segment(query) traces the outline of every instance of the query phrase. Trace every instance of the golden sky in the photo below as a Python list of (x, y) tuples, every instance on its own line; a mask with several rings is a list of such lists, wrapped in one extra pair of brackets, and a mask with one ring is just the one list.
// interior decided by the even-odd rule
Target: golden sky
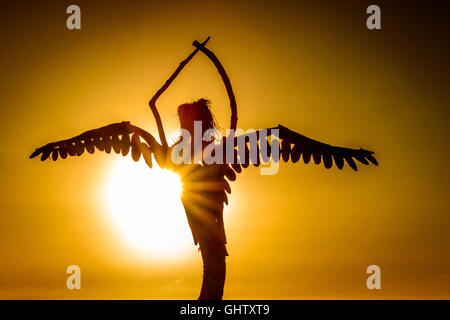
[[(211, 36), (208, 46), (220, 58), (231, 79), (238, 103), (238, 127), (259, 129), (280, 124), (305, 135), (335, 145), (373, 149), (381, 166), (361, 166), (357, 174), (349, 168), (326, 170), (323, 166), (282, 163), (277, 175), (261, 176), (257, 168), (246, 169), (231, 186), (233, 192), (224, 213), (228, 242), (227, 276), (224, 299), (413, 298), (450, 298), (450, 253), (449, 176), (449, 130), (448, 5), (424, 2), (381, 4), (383, 30), (369, 31), (365, 25), (367, 1), (307, 1), (126, 1), (76, 1), (81, 8), (82, 30), (70, 31), (66, 28), (66, 7), (74, 1), (10, 1), (1, 3), (0, 100), (1, 138), (0, 163), (0, 298), (77, 299), (81, 298), (196, 299), (201, 286), (201, 257), (192, 243), (177, 260), (145, 256), (127, 242), (112, 222), (104, 189), (120, 156), (97, 153), (57, 162), (27, 159), (36, 147), (111, 123), (128, 120), (156, 135), (156, 127), (146, 102), (193, 49), (192, 42)], [(212, 100), (212, 109), (223, 128), (229, 124), (228, 100), (222, 83), (211, 62), (199, 53), (160, 100), (158, 106), (168, 133), (177, 127), (176, 106), (204, 96)], [(68, 290), (65, 285), (67, 265), (78, 264), (82, 271), (82, 290)], [(373, 264), (381, 266), (381, 290), (374, 292), (366, 288), (366, 267)]]

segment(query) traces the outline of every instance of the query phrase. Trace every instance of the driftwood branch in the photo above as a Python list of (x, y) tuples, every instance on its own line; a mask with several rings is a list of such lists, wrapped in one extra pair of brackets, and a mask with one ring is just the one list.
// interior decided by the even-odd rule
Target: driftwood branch
[(208, 37), (201, 45), (200, 42), (198, 47), (184, 60), (180, 64), (173, 74), (171, 76), (158, 91), (154, 95), (149, 102), (149, 105), (154, 115), (162, 145), (167, 148), (168, 146), (163, 127), (160, 115), (156, 107), (156, 102), (159, 97), (164, 93), (185, 66), (195, 55), (200, 49), (203, 46), (209, 41), (210, 37)]
[(214, 53), (205, 47), (203, 43), (201, 45), (198, 41), (194, 41), (193, 45), (207, 56), (209, 57), (216, 67), (225, 85), (230, 102), (231, 114), (230, 129), (236, 130), (237, 125), (237, 104), (229, 78), (225, 70), (219, 60)]

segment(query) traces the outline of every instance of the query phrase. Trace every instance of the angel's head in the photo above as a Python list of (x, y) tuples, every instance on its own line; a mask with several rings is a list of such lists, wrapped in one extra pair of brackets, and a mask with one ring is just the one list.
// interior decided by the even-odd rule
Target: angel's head
[(202, 98), (193, 102), (183, 104), (178, 107), (178, 114), (180, 123), (180, 127), (189, 131), (192, 137), (194, 134), (194, 121), (201, 121), (202, 129), (202, 137), (206, 130), (211, 129), (218, 128), (217, 123), (210, 109), (210, 101)]

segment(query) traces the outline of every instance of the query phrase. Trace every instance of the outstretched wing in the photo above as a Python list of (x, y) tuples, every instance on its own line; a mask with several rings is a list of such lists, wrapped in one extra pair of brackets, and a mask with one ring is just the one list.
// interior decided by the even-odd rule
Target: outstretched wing
[[(86, 151), (91, 154), (94, 153), (95, 149), (109, 153), (113, 150), (117, 154), (122, 153), (123, 156), (129, 155), (130, 150), (133, 160), (138, 161), (142, 154), (147, 164), (152, 168), (152, 151), (149, 145), (155, 140), (152, 135), (142, 129), (132, 125), (128, 122), (121, 122), (112, 124), (96, 129), (85, 132), (75, 137), (65, 140), (50, 143), (37, 149), (30, 155), (30, 159), (35, 157), (41, 154), (41, 160), (43, 161), (51, 157), (55, 162), (59, 157), (64, 159), (70, 156), (81, 156)], [(145, 142), (141, 142), (142, 137)]]
[[(290, 160), (294, 163), (298, 162), (301, 157), (305, 164), (310, 163), (312, 157), (315, 164), (320, 164), (322, 161), (326, 169), (333, 167), (333, 161), (340, 170), (344, 165), (344, 160), (353, 170), (357, 171), (357, 166), (354, 159), (366, 165), (370, 162), (378, 166), (378, 163), (374, 156), (374, 152), (363, 149), (354, 149), (334, 146), (314, 140), (291, 130), (281, 125), (276, 128), (265, 129), (235, 137), (235, 160), (240, 158), (240, 164), (235, 163), (230, 166), (237, 172), (241, 172), (241, 167), (246, 168), (251, 163), (256, 166), (260, 165), (262, 158), (265, 163), (270, 160), (277, 161), (281, 159), (286, 162)], [(265, 137), (267, 137), (274, 133), (274, 129), (278, 130), (279, 150), (278, 154), (272, 151), (273, 148)], [(258, 142), (257, 149), (258, 158), (253, 162), (249, 159), (251, 144), (251, 135), (255, 135)], [(244, 151), (239, 146), (238, 139), (245, 138)], [(245, 154), (244, 161), (238, 155)], [(262, 148), (265, 143), (266, 149)]]

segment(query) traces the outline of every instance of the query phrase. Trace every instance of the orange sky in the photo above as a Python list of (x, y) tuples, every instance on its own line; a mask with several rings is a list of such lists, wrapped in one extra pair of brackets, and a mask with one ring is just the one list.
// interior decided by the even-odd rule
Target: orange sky
[[(332, 144), (374, 150), (380, 166), (361, 166), (359, 171), (324, 169), (322, 165), (282, 164), (277, 175), (261, 176), (256, 168), (247, 169), (231, 186), (233, 192), (224, 213), (229, 253), (224, 299), (374, 298), (450, 298), (449, 180), (448, 151), (449, 83), (448, 7), (438, 4), (382, 5), (382, 31), (369, 31), (365, 26), (365, 8), (372, 3), (361, 1), (308, 3), (288, 2), (198, 1), (168, 2), (77, 1), (82, 11), (82, 30), (69, 32), (65, 25), (67, 1), (45, 2), (18, 1), (1, 4), (0, 99), (1, 138), (0, 247), (0, 298), (95, 298), (196, 299), (201, 283), (201, 257), (193, 245), (187, 255), (172, 262), (146, 258), (125, 243), (109, 219), (102, 191), (118, 156), (97, 153), (53, 163), (28, 160), (28, 155), (37, 147), (51, 141), (63, 139), (106, 124), (127, 120), (156, 134), (156, 127), (146, 102), (192, 49), (191, 42), (212, 36), (208, 46), (220, 58), (231, 79), (238, 102), (239, 128), (264, 128), (280, 124), (313, 138)], [(177, 128), (176, 105), (202, 96), (211, 99), (214, 113), (224, 128), (230, 122), (226, 92), (210, 60), (198, 54), (159, 101), (159, 109), (168, 133)], [(66, 266), (77, 263), (82, 269), (82, 291), (65, 289)], [(373, 263), (382, 267), (382, 290), (375, 292), (366, 289), (366, 268)]]

